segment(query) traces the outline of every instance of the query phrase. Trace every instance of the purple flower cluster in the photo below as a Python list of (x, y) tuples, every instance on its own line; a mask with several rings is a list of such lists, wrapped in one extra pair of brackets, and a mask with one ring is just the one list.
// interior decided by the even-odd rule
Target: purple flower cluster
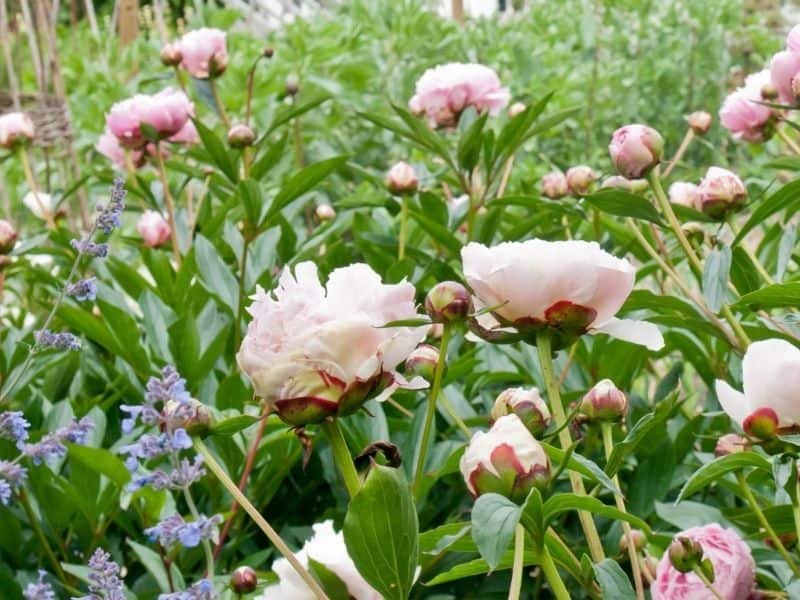
[(185, 591), (159, 595), (157, 600), (213, 600), (215, 597), (213, 585), (208, 579), (203, 579), (193, 585)]
[(107, 235), (111, 233), (115, 228), (121, 227), (121, 216), (124, 209), (124, 203), (126, 192), (124, 185), (124, 180), (120, 177), (116, 177), (113, 183), (110, 202), (105, 206), (98, 206), (99, 211), (95, 224), (96, 229), (100, 229)]
[(94, 424), (89, 418), (84, 417), (43, 436), (38, 443), (26, 444), (23, 450), (23, 454), (31, 459), (35, 465), (52, 458), (62, 457), (67, 453), (65, 443), (84, 444), (88, 435), (94, 429)]
[(27, 600), (55, 600), (56, 598), (55, 593), (51, 585), (43, 580), (47, 573), (40, 570), (39, 573), (38, 582), (28, 584), (23, 592), (23, 597)]
[(120, 566), (112, 560), (110, 554), (99, 547), (91, 557), (88, 564), (90, 571), (88, 576), (90, 583), (89, 588), (90, 594), (79, 598), (74, 598), (71, 600), (125, 600), (123, 583), (120, 577)]
[(97, 285), (95, 277), (89, 277), (67, 285), (65, 290), (67, 295), (74, 297), (77, 301), (95, 301), (97, 294)]
[(79, 351), (81, 348), (81, 342), (75, 335), (66, 332), (60, 333), (53, 332), (48, 329), (37, 331), (35, 338), (38, 345), (43, 348), (51, 348), (61, 350), (66, 350)]
[(21, 487), (25, 480), (27, 475), (27, 470), (23, 467), (13, 462), (4, 460), (0, 460), (0, 502), (4, 505), (8, 505), (10, 501), (13, 492)]
[(80, 254), (100, 258), (107, 258), (110, 246), (106, 243), (95, 243), (88, 239), (84, 239), (80, 240), (76, 239), (72, 239), (69, 244)]
[(184, 449), (192, 448), (192, 441), (184, 429), (178, 429), (173, 432), (167, 432), (159, 434), (143, 434), (136, 443), (120, 447), (120, 453), (128, 455), (125, 462), (130, 471), (135, 472), (140, 468), (141, 462), (172, 454)]
[(143, 487), (149, 486), (157, 490), (169, 489), (176, 490), (185, 489), (206, 475), (206, 470), (202, 467), (203, 461), (202, 456), (196, 456), (193, 463), (185, 458), (181, 459), (180, 463), (176, 468), (171, 471), (166, 471), (159, 469), (154, 470), (153, 472), (136, 477), (128, 486), (129, 491), (134, 491)]
[(198, 546), (204, 540), (210, 540), (216, 542), (218, 535), (218, 526), (222, 520), (221, 515), (215, 515), (209, 518), (201, 515), (195, 520), (188, 523), (181, 515), (176, 513), (160, 521), (156, 526), (146, 529), (145, 533), (153, 541), (157, 540), (162, 547), (169, 548), (179, 542), (185, 547), (190, 548)]
[(0, 414), (0, 437), (6, 438), (14, 441), (19, 449), (23, 449), (28, 436), (28, 431), (30, 424), (24, 417), (22, 412), (16, 411), (8, 411)]

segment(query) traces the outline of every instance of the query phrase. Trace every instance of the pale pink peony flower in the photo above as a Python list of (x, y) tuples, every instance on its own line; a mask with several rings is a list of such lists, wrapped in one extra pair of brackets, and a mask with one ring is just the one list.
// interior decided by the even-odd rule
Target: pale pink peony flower
[(728, 211), (739, 208), (747, 200), (747, 191), (745, 185), (735, 173), (719, 167), (710, 167), (700, 184), (701, 199), (697, 209), (715, 218), (722, 216)]
[(561, 171), (554, 171), (544, 175), (540, 181), (542, 197), (543, 196), (550, 199), (559, 199), (565, 196), (569, 193), (569, 189), (566, 176)]
[(124, 148), (140, 148), (148, 142), (140, 129), (143, 123), (154, 129), (163, 140), (186, 132), (181, 132), (194, 114), (194, 106), (184, 92), (169, 87), (154, 95), (138, 94), (113, 105), (106, 118), (107, 130), (113, 134)]
[[(346, 587), (349, 597), (355, 600), (381, 600), (382, 596), (368, 584), (360, 574), (348, 553), (342, 532), (335, 532), (331, 519), (312, 526), (314, 534), (295, 555), (298, 560), (304, 567), (308, 568), (310, 559), (322, 565), (338, 577)], [(293, 568), (287, 559), (281, 558), (274, 562), (272, 568), (279, 578), (279, 583), (265, 587), (258, 600), (316, 600), (317, 596), (306, 584)]]
[(13, 112), (0, 116), (0, 147), (6, 149), (11, 149), (19, 143), (26, 143), (34, 139), (35, 135), (35, 130), (33, 122), (27, 114), (20, 112)]
[[(127, 168), (125, 155), (126, 149), (120, 144), (119, 139), (106, 129), (102, 135), (98, 138), (95, 148), (98, 152), (109, 158), (117, 169), (124, 170)], [(145, 153), (140, 149), (129, 149), (131, 161), (133, 168), (139, 168), (143, 166), (145, 162)]]
[(7, 254), (14, 248), (17, 240), (17, 233), (11, 223), (0, 218), (0, 255)]
[(675, 182), (669, 186), (668, 196), (671, 203), (684, 206), (698, 210), (702, 210), (702, 194), (699, 186), (689, 182)]
[(197, 79), (208, 79), (217, 77), (225, 71), (228, 61), (226, 42), (226, 33), (218, 29), (210, 28), (203, 28), (186, 33), (176, 44), (176, 48), (181, 56), (181, 67), (187, 71), (193, 77)]
[(739, 88), (727, 96), (719, 112), (720, 123), (733, 134), (734, 138), (754, 142), (765, 140), (765, 130), (772, 120), (774, 113), (770, 107), (757, 103), (764, 100), (762, 93), (765, 86), (771, 85), (771, 78), (769, 70), (764, 70), (748, 76), (743, 87)]
[(386, 183), (390, 191), (401, 194), (413, 192), (417, 190), (418, 184), (418, 178), (413, 167), (407, 163), (400, 161), (392, 166), (387, 173)]
[(615, 131), (609, 146), (609, 151), (613, 162), (619, 174), (628, 179), (636, 179), (645, 175), (660, 163), (663, 153), (664, 142), (662, 137), (655, 129), (639, 124), (631, 124), (620, 128)]
[(296, 425), (318, 422), (329, 416), (351, 414), (369, 398), (386, 399), (398, 386), (426, 387), (424, 380), (416, 379), (409, 383), (393, 370), (410, 354), (425, 335), (424, 327), (381, 327), (388, 322), (421, 317), (416, 312), (414, 287), (409, 283), (383, 284), (379, 275), (366, 264), (356, 264), (333, 270), (325, 287), (320, 283), (316, 266), (308, 261), (295, 266), (294, 273), (287, 269), (282, 274), (277, 288), (270, 294), (259, 287), (248, 310), (253, 318), (237, 355), (238, 364), (251, 381), (257, 394), (274, 407), (285, 422)]
[(190, 118), (179, 131), (168, 139), (172, 143), (188, 145), (193, 145), (199, 142), (199, 136), (193, 121)]
[(615, 318), (614, 316), (632, 291), (635, 278), (635, 268), (626, 260), (617, 258), (602, 250), (596, 242), (576, 241), (548, 241), (535, 239), (522, 242), (505, 242), (492, 247), (473, 242), (461, 250), (464, 274), (473, 291), (475, 308), (496, 307), (492, 312), (477, 316), (480, 325), (490, 334), (495, 330), (501, 333), (510, 329), (524, 334), (545, 326), (568, 335), (603, 333), (657, 350), (663, 347), (663, 339), (656, 326), (648, 323)]
[(507, 88), (502, 87), (499, 78), (494, 70), (486, 66), (478, 64), (449, 63), (426, 70), (416, 85), (416, 92), (409, 102), (410, 110), (417, 114), (425, 114), (432, 127), (451, 127), (455, 125), (461, 112), (471, 105), (479, 112), (488, 111), (490, 115), (495, 115), (510, 102), (510, 94)]
[(800, 25), (795, 25), (790, 31), (787, 37), (787, 50), (794, 52), (800, 52)]
[(576, 196), (583, 196), (591, 192), (599, 175), (590, 167), (586, 165), (578, 165), (568, 169), (566, 173), (566, 179), (569, 191)]
[(800, 73), (800, 53), (787, 50), (776, 53), (771, 60), (770, 67), (771, 81), (778, 93), (779, 100), (786, 104), (795, 104), (796, 100), (793, 88), (793, 82)]
[(543, 447), (533, 436), (516, 414), (508, 414), (497, 419), (488, 432), (475, 432), (460, 461), (460, 469), (470, 493), (475, 497), (485, 493), (498, 493), (518, 503), (524, 500), (533, 487), (546, 484), (550, 478), (550, 461)]
[(158, 212), (151, 210), (146, 210), (139, 219), (137, 226), (137, 230), (141, 236), (145, 245), (153, 248), (161, 245), (171, 238), (171, 231), (167, 220)]
[[(700, 544), (703, 550), (703, 557), (711, 561), (714, 568), (714, 587), (724, 600), (747, 600), (754, 589), (755, 566), (750, 549), (734, 530), (722, 528), (717, 522), (700, 527), (690, 528), (678, 534)], [(694, 572), (681, 573), (672, 565), (666, 552), (657, 566), (656, 579), (650, 587), (653, 600), (713, 600), (714, 596)]]

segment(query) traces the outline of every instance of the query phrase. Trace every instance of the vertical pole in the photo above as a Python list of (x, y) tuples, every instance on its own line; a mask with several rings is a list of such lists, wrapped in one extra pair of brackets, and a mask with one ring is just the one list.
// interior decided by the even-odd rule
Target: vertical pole
[(138, 24), (139, 12), (139, 4), (138, 0), (119, 0), (119, 12), (118, 16), (119, 22), (119, 35), (121, 45), (125, 46), (135, 41), (138, 36), (139, 22)]

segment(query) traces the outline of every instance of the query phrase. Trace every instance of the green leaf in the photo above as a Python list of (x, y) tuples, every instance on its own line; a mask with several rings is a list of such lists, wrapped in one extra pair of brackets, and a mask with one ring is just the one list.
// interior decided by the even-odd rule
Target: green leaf
[[(153, 577), (162, 592), (167, 593), (171, 592), (171, 584), (163, 563), (161, 559), (157, 553), (151, 549), (128, 538), (127, 542), (140, 562)], [(171, 565), (174, 573), (175, 565)]]
[(279, 163), (284, 154), (288, 138), (288, 134), (281, 137), (279, 141), (269, 146), (266, 152), (255, 161), (250, 171), (250, 176), (254, 179), (258, 181), (262, 180), (265, 176), (274, 167)]
[(107, 449), (71, 444), (69, 446), (69, 454), (70, 460), (78, 462), (93, 471), (104, 475), (114, 482), (118, 487), (123, 488), (131, 479), (130, 473), (123, 461)]
[(259, 418), (251, 415), (237, 415), (239, 416), (230, 417), (212, 425), (211, 430), (212, 434), (226, 436), (232, 435), (247, 428), (259, 420)]
[(348, 600), (351, 598), (346, 585), (340, 577), (321, 563), (309, 557), (309, 569), (314, 578), (319, 582), (323, 590), (330, 600)]
[(795, 247), (797, 238), (797, 226), (794, 224), (790, 224), (785, 227), (779, 245), (775, 279), (780, 280), (783, 278)]
[(370, 471), (361, 489), (351, 500), (345, 519), (343, 529), (347, 550), (358, 570), (367, 582), (387, 599), (406, 600), (412, 587), (419, 556), (418, 523), (416, 511), (409, 486), (401, 470), (376, 464)]
[(789, 307), (797, 307), (800, 303), (800, 281), (785, 283), (779, 283), (767, 286), (759, 290), (741, 296), (735, 304), (736, 307), (747, 307), (752, 310), (776, 308)]
[(444, 246), (454, 255), (460, 252), (462, 245), (461, 241), (447, 228), (437, 223), (425, 215), (413, 209), (409, 208), (408, 215), (418, 223), (435, 241)]
[(584, 198), (585, 202), (606, 213), (618, 216), (627, 217), (644, 220), (657, 224), (662, 224), (661, 219), (657, 211), (647, 199), (624, 191), (611, 189), (599, 191)]
[(258, 222), (263, 204), (263, 198), (260, 187), (256, 181), (252, 179), (246, 179), (239, 182), (236, 189), (236, 194), (245, 210), (248, 222), (255, 225)]
[(703, 294), (707, 301), (709, 308), (714, 312), (718, 312), (725, 302), (731, 263), (731, 248), (726, 246), (720, 250), (716, 249), (711, 252), (706, 259), (702, 279)]
[(649, 534), (650, 528), (648, 524), (640, 518), (603, 503), (599, 499), (589, 496), (580, 496), (570, 493), (553, 494), (544, 504), (543, 511), (545, 523), (549, 523), (556, 516), (561, 513), (574, 510), (576, 511), (583, 510), (611, 519), (625, 521)]
[(196, 128), (201, 141), (213, 162), (226, 176), (230, 181), (235, 183), (238, 178), (235, 163), (223, 141), (212, 130), (207, 127), (198, 119), (193, 119)]
[(496, 568), (514, 536), (515, 530), (520, 518), (522, 510), (519, 506), (500, 494), (488, 493), (480, 496), (475, 502), (472, 512), (472, 536), (482, 557), (489, 565), (492, 570)]
[(650, 433), (657, 427), (661, 427), (673, 411), (674, 403), (664, 399), (656, 405), (655, 411), (644, 415), (630, 430), (623, 440), (616, 443), (606, 465), (605, 472), (610, 476), (616, 474), (622, 465), (625, 458), (635, 451), (638, 446), (650, 437)]
[(770, 216), (784, 209), (789, 209), (789, 213), (797, 208), (796, 204), (800, 201), (800, 180), (795, 180), (784, 186), (769, 197), (763, 200), (753, 212), (748, 220), (738, 233), (732, 244), (737, 245), (755, 227), (765, 222)]
[(601, 597), (616, 600), (627, 600), (636, 598), (635, 593), (627, 576), (617, 562), (612, 559), (607, 558), (602, 561), (594, 565), (594, 572), (601, 590)]
[[(569, 459), (567, 468), (580, 474), (590, 480), (601, 485), (610, 492), (615, 493), (619, 491), (612, 481), (598, 465), (589, 459), (582, 456), (583, 455), (572, 453)], [(564, 461), (565, 451), (546, 443), (541, 443), (552, 462), (560, 464)]]
[(691, 475), (681, 490), (676, 501), (678, 502), (720, 479), (729, 472), (741, 470), (748, 467), (754, 467), (771, 473), (771, 466), (768, 460), (759, 454), (751, 451), (729, 454), (716, 459), (702, 466)]
[[(491, 569), (484, 559), (480, 558), (459, 564), (427, 581), (424, 585), (429, 586), (433, 586), (474, 576), (488, 573)], [(498, 566), (494, 571), (506, 570), (511, 568), (513, 563), (513, 550), (506, 553)], [(538, 560), (537, 553), (530, 551), (526, 551), (523, 556), (523, 564), (526, 566), (537, 564)]]
[(542, 497), (540, 492), (537, 488), (533, 488), (529, 494), (522, 508), (522, 513), (520, 517), (520, 521), (531, 537), (536, 548), (539, 549), (543, 546), (546, 528), (544, 520), (544, 511)]
[(201, 234), (197, 234), (195, 240), (195, 248), (196, 260), (201, 280), (209, 293), (218, 298), (231, 310), (232, 314), (236, 314), (238, 307), (238, 283), (230, 268), (219, 255), (212, 243)]
[(457, 157), (460, 167), (470, 173), (478, 163), (482, 146), (482, 132), (489, 114), (486, 113), (475, 120), (461, 136), (459, 140), (457, 152)]
[(318, 106), (328, 100), (330, 96), (325, 94), (314, 97), (301, 104), (293, 105), (285, 109), (278, 111), (266, 132), (265, 136), (270, 134), (277, 128), (295, 118), (300, 116)]

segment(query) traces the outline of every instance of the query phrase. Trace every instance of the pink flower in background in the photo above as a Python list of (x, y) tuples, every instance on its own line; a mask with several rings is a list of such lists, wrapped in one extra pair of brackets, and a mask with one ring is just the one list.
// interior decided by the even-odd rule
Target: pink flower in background
[(701, 210), (702, 206), (702, 192), (698, 185), (688, 182), (676, 182), (670, 185), (668, 195), (671, 203), (688, 207), (697, 210)]
[(711, 114), (705, 111), (696, 111), (687, 116), (687, 122), (689, 126), (696, 135), (703, 135), (709, 131), (713, 123), (713, 118)]
[(552, 199), (558, 199), (567, 195), (569, 191), (566, 175), (559, 171), (554, 171), (544, 175), (542, 178), (540, 183), (542, 196)]
[(35, 135), (35, 131), (33, 122), (27, 114), (20, 112), (13, 112), (0, 116), (0, 147), (10, 149), (19, 143), (24, 143), (34, 139)]
[(609, 151), (613, 162), (619, 174), (628, 179), (636, 179), (642, 177), (659, 164), (662, 158), (664, 142), (662, 137), (655, 129), (639, 124), (632, 124), (620, 128), (615, 131), (609, 146)]
[(413, 167), (405, 162), (401, 161), (394, 164), (388, 171), (386, 181), (389, 190), (396, 193), (410, 193), (416, 191), (418, 186), (418, 177)]
[(199, 137), (193, 121), (187, 120), (184, 126), (174, 135), (169, 138), (170, 142), (179, 144), (192, 145), (198, 143)]
[(367, 398), (385, 399), (398, 386), (426, 387), (426, 383), (420, 378), (408, 383), (393, 369), (408, 357), (425, 335), (425, 327), (381, 327), (388, 322), (419, 317), (415, 304), (415, 289), (410, 283), (384, 284), (378, 274), (365, 264), (356, 264), (333, 270), (324, 287), (320, 282), (316, 266), (309, 261), (296, 264), (293, 274), (288, 268), (282, 274), (277, 288), (269, 294), (259, 287), (248, 310), (253, 318), (237, 355), (238, 364), (251, 381), (257, 394), (274, 407), (287, 424), (299, 425), (318, 422), (329, 416), (345, 415), (357, 410)]
[(11, 223), (0, 218), (0, 255), (7, 254), (14, 248), (17, 240), (17, 233)]
[(734, 172), (718, 167), (710, 167), (700, 184), (701, 197), (698, 209), (715, 218), (723, 215), (728, 211), (740, 207), (747, 200), (747, 191), (743, 182)]
[(577, 196), (583, 196), (591, 192), (599, 175), (590, 167), (586, 165), (578, 165), (568, 169), (566, 173), (566, 180), (570, 192)]
[[(754, 588), (755, 566), (750, 549), (734, 530), (722, 528), (718, 523), (712, 523), (704, 526), (687, 529), (678, 535), (692, 540), (702, 546), (704, 559), (710, 559), (714, 568), (714, 587), (724, 600), (748, 600)], [(666, 551), (658, 565), (655, 580), (650, 588), (653, 600), (713, 600), (713, 595), (694, 572), (681, 573), (671, 563)]]
[(719, 115), (721, 124), (732, 133), (735, 138), (753, 142), (765, 140), (765, 127), (771, 123), (774, 113), (770, 107), (756, 103), (764, 100), (762, 93), (764, 86), (771, 85), (771, 76), (767, 69), (747, 77), (744, 86), (739, 88), (727, 96), (720, 110)]
[(209, 79), (219, 76), (225, 71), (228, 61), (226, 42), (226, 33), (218, 29), (210, 28), (203, 28), (186, 33), (177, 43), (175, 50), (181, 54), (181, 67), (187, 71), (193, 77), (197, 79)]
[[(125, 148), (120, 144), (119, 139), (106, 129), (97, 142), (95, 146), (96, 150), (111, 160), (118, 169), (123, 170), (127, 169), (125, 153)], [(131, 157), (131, 162), (134, 168), (140, 168), (144, 163), (144, 154), (140, 148), (135, 150), (129, 150)]]
[(788, 50), (779, 52), (773, 56), (770, 65), (771, 80), (778, 93), (780, 101), (786, 104), (796, 104), (795, 94), (793, 90), (793, 83), (795, 79), (800, 73), (800, 53)]
[(416, 85), (416, 92), (409, 102), (410, 110), (417, 114), (425, 114), (432, 127), (451, 127), (455, 125), (461, 112), (471, 105), (479, 112), (488, 111), (491, 115), (495, 115), (510, 102), (510, 94), (507, 88), (501, 86), (500, 80), (493, 69), (479, 64), (450, 63), (426, 70)]
[(149, 247), (157, 247), (169, 240), (171, 235), (171, 231), (168, 223), (164, 217), (158, 212), (151, 210), (146, 210), (140, 218), (137, 224), (137, 230), (142, 237), (144, 244)]
[(171, 88), (167, 88), (154, 95), (138, 94), (113, 105), (106, 118), (107, 130), (115, 136), (124, 148), (139, 148), (148, 142), (140, 129), (143, 123), (154, 129), (162, 139), (171, 137), (181, 133), (194, 114), (194, 106), (184, 92)]
[(795, 25), (790, 31), (787, 37), (787, 50), (794, 52), (800, 52), (800, 25)]

